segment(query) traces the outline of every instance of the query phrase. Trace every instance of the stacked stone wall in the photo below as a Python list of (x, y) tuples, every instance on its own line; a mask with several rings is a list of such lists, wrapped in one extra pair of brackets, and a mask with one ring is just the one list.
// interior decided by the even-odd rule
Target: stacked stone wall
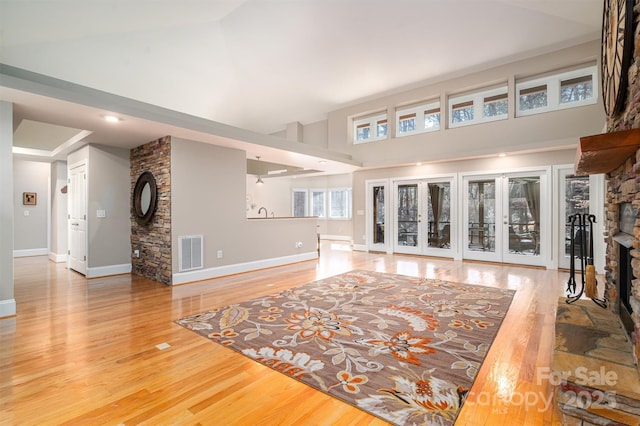
[[(171, 221), (171, 138), (167, 136), (132, 149), (130, 155), (131, 171), (131, 252), (139, 251), (139, 257), (132, 257), (132, 273), (169, 285), (172, 285)], [(135, 219), (133, 208), (133, 191), (138, 178), (144, 171), (150, 171), (155, 179), (157, 187), (157, 208), (150, 222), (145, 225), (140, 225)]]

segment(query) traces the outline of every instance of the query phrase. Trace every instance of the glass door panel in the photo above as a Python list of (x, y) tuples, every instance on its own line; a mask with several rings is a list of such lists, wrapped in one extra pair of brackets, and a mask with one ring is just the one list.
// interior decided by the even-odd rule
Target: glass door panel
[(451, 200), (450, 195), (450, 182), (440, 182), (438, 183), (427, 183), (428, 209), (427, 215), (428, 219), (427, 226), (427, 233), (428, 237), (427, 246), (434, 248), (449, 248), (451, 243), (450, 236), (450, 204)]
[(374, 229), (372, 230), (373, 236), (373, 244), (385, 244), (385, 201), (384, 186), (373, 186), (373, 207)]
[(528, 255), (539, 255), (540, 210), (540, 181), (539, 177), (525, 177), (519, 178), (509, 179), (508, 188), (509, 193), (508, 204), (508, 252), (511, 254)]
[(405, 183), (397, 184), (396, 191), (396, 227), (395, 250), (399, 252), (419, 254), (420, 250), (419, 243), (420, 245), (420, 223), (419, 186), (418, 182), (413, 183)]
[(495, 177), (494, 179), (474, 180), (468, 181), (468, 188), (467, 211), (468, 215), (467, 220), (468, 225), (466, 243), (466, 250), (473, 252), (495, 253), (496, 249), (496, 188), (497, 186)]
[(558, 237), (560, 247), (559, 248), (558, 268), (570, 268), (570, 263), (571, 226), (568, 222), (569, 216), (577, 214), (586, 214), (590, 213), (590, 176), (577, 176), (570, 174), (570, 170), (561, 170), (560, 175), (560, 213), (560, 218), (561, 228)]
[(542, 181), (546, 179), (542, 174), (536, 174), (517, 176), (508, 176), (505, 188), (505, 209), (506, 215), (503, 222), (504, 246), (504, 261), (512, 263), (534, 264), (541, 264), (541, 235), (542, 223), (541, 219), (542, 199)]
[(388, 208), (390, 207), (387, 202), (388, 188), (388, 181), (373, 181), (367, 183), (367, 224), (366, 233), (367, 249), (375, 251), (387, 251), (389, 239), (387, 235), (388, 231), (387, 223), (388, 219)]

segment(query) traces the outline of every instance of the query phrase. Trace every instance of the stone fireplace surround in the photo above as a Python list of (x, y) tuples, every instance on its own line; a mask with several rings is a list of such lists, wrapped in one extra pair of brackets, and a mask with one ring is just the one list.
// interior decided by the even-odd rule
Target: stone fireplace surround
[[(624, 164), (611, 172), (607, 176), (605, 238), (607, 243), (606, 252), (605, 281), (605, 296), (609, 301), (610, 308), (616, 315), (620, 315), (632, 337), (634, 362), (637, 366), (640, 355), (640, 278), (640, 221), (639, 217), (640, 207), (640, 149), (634, 156), (626, 160)], [(630, 283), (629, 299), (625, 300), (627, 296), (621, 294), (621, 285), (624, 287)], [(625, 220), (621, 223), (622, 210), (630, 210), (631, 215), (623, 215), (632, 218), (631, 222)], [(625, 305), (629, 306), (632, 311), (630, 317), (625, 315)]]
[[(589, 395), (595, 389), (575, 384), (575, 377), (571, 377), (561, 386), (556, 386), (556, 401), (564, 415), (564, 425), (640, 425), (640, 371), (638, 367), (640, 356), (640, 27), (640, 0), (634, 0), (634, 47), (632, 63), (628, 71), (628, 89), (623, 111), (617, 116), (607, 118), (605, 129), (590, 146), (595, 152), (588, 152), (582, 138), (576, 161), (576, 170), (587, 174), (606, 173), (605, 216), (603, 222), (605, 231), (606, 253), (604, 279), (598, 278), (600, 292), (608, 302), (609, 309), (602, 309), (587, 299), (568, 306), (561, 298), (556, 319), (556, 346), (554, 352), (554, 370), (573, 370), (580, 365), (595, 370), (603, 367), (608, 371), (616, 371), (618, 377), (612, 387), (594, 386), (595, 388), (614, 393), (617, 404), (582, 406), (575, 404), (575, 394)], [(630, 221), (621, 224), (621, 212), (625, 209), (631, 212)], [(621, 282), (631, 285), (629, 297), (621, 294)], [(625, 315), (625, 302), (631, 310), (631, 315)], [(585, 164), (590, 164), (591, 168), (580, 169)]]

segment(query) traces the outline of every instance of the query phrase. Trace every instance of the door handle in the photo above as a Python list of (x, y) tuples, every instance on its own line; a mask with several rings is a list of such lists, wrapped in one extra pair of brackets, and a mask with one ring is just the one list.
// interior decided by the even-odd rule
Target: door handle
[(71, 223), (72, 226), (79, 226), (79, 223)]

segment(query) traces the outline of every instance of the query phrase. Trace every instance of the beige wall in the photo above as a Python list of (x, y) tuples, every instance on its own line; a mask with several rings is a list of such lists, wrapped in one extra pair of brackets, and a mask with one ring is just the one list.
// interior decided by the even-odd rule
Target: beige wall
[(67, 256), (68, 246), (67, 223), (67, 212), (68, 198), (67, 193), (62, 193), (61, 189), (67, 185), (67, 163), (63, 161), (54, 161), (51, 165), (51, 218), (50, 222), (51, 226), (50, 233), (51, 237), (50, 241), (49, 254), (50, 259), (54, 261), (64, 261)]
[[(129, 150), (95, 145), (88, 145), (68, 155), (67, 163), (70, 167), (81, 161), (87, 161), (88, 198), (87, 203), (87, 227), (88, 231), (87, 258), (87, 277), (118, 273), (129, 272), (131, 263), (130, 250), (130, 193), (129, 170)], [(97, 210), (105, 210), (106, 218), (97, 218)]]
[(267, 209), (269, 218), (273, 214), (277, 217), (288, 217), (292, 215), (291, 206), (291, 178), (264, 178), (264, 184), (260, 185), (256, 184), (257, 177), (252, 175), (247, 175), (246, 180), (246, 190), (247, 196), (246, 217), (251, 218), (264, 217), (264, 213), (257, 213), (262, 206)]
[[(129, 150), (109, 147), (91, 145), (90, 150), (88, 201), (88, 227), (89, 251), (88, 268), (131, 264), (130, 243), (130, 203)], [(106, 210), (106, 218), (96, 218), (96, 210)]]
[(366, 112), (387, 110), (390, 122), (394, 122), (396, 106), (440, 97), (442, 110), (446, 109), (446, 96), (451, 93), (481, 88), (491, 84), (508, 82), (510, 86), (510, 96), (513, 101), (514, 83), (516, 78), (534, 75), (590, 61), (595, 64), (600, 50), (600, 42), (594, 41), (576, 47), (478, 72), (446, 81), (436, 82), (403, 92), (352, 105), (328, 114), (328, 149), (350, 154), (366, 166), (381, 166), (466, 158), (496, 153), (501, 151), (512, 152), (549, 147), (560, 147), (578, 143), (578, 137), (601, 132), (604, 121), (604, 113), (600, 102), (592, 105), (518, 118), (514, 118), (512, 111), (510, 119), (450, 129), (446, 129), (443, 113), (442, 130), (435, 132), (390, 139), (383, 141), (354, 145), (352, 141), (350, 118)]
[[(280, 258), (299, 255), (306, 252), (316, 252), (316, 219), (247, 219), (246, 202), (246, 155), (244, 151), (221, 147), (172, 137), (171, 157), (172, 171), (172, 243), (174, 283), (182, 281), (174, 279), (179, 271), (178, 258), (179, 236), (204, 235), (204, 269), (215, 275), (219, 271), (232, 271), (224, 267), (251, 263), (255, 266), (268, 259)], [(302, 248), (294, 247), (297, 241), (302, 242)], [(222, 258), (218, 258), (217, 252), (222, 250)]]
[[(365, 216), (361, 213), (365, 208), (365, 181), (371, 179), (410, 176), (426, 177), (431, 174), (448, 173), (573, 163), (580, 136), (601, 133), (605, 119), (600, 99), (596, 104), (516, 118), (512, 110), (508, 119), (450, 129), (446, 129), (446, 99), (449, 94), (478, 89), (497, 83), (508, 83), (510, 93), (510, 104), (514, 104), (516, 79), (552, 72), (582, 64), (597, 64), (601, 44), (596, 40), (578, 46), (539, 56), (439, 81), (426, 82), (408, 90), (363, 101), (328, 113), (326, 122), (311, 123), (304, 128), (304, 144), (323, 146), (319, 139), (325, 137), (328, 149), (351, 155), (369, 169), (355, 172), (353, 176), (353, 222), (346, 233), (353, 236), (354, 244), (364, 244)], [(390, 121), (390, 136), (395, 133), (395, 107), (433, 98), (440, 99), (442, 113), (442, 127), (440, 131), (356, 145), (352, 143), (351, 118), (364, 113), (386, 110)], [(344, 223), (320, 221), (321, 234), (344, 234)], [(305, 184), (309, 187), (323, 186), (325, 177), (308, 178)], [(525, 155), (514, 155), (546, 149), (548, 153)], [(500, 152), (515, 154), (499, 159), (492, 157)], [(433, 163), (420, 167), (412, 166), (418, 162)], [(318, 131), (326, 123), (326, 136)], [(601, 92), (598, 87), (598, 99)], [(294, 184), (300, 186), (302, 181)]]
[[(40, 255), (48, 253), (48, 226), (47, 222), (49, 205), (49, 181), (50, 167), (48, 163), (17, 159), (14, 159), (13, 167), (14, 173), (14, 196), (13, 200), (14, 212), (14, 254), (18, 256), (27, 255)], [(36, 205), (23, 205), (23, 192), (35, 192), (37, 196)]]

